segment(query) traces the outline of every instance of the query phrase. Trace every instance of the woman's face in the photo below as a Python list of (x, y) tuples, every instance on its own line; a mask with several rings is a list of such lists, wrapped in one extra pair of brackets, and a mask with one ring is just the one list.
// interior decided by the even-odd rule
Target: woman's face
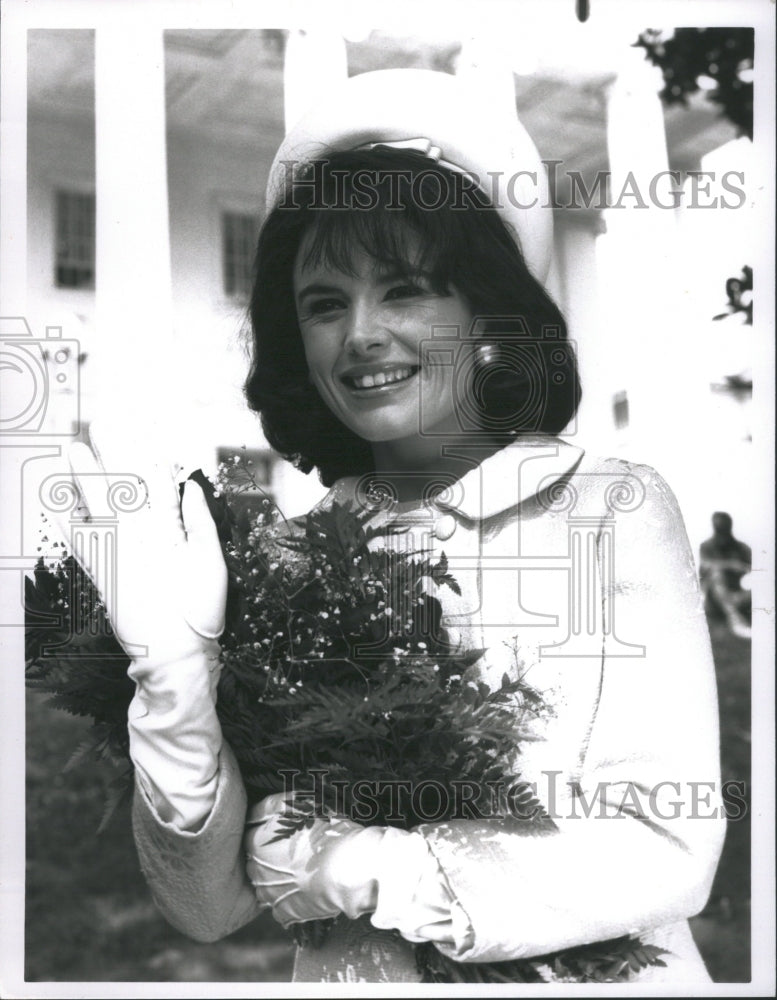
[(298, 320), (311, 380), (329, 409), (352, 431), (368, 442), (392, 442), (401, 449), (403, 441), (416, 450), (427, 432), (432, 432), (429, 444), (439, 447), (439, 434), (455, 434), (458, 428), (454, 408), (454, 364), (432, 363), (427, 346), (435, 327), (445, 327), (444, 340), (468, 337), (473, 314), (463, 297), (453, 287), (446, 295), (434, 291), (428, 276), (410, 267), (406, 273), (395, 273), (364, 253), (354, 254), (352, 275), (323, 264), (303, 265), (310, 240), (304, 240), (294, 268), (294, 290)]

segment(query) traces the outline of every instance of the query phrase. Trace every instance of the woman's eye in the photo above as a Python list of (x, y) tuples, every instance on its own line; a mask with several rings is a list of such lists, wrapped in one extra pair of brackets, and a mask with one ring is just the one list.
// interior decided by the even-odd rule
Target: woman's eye
[(425, 294), (425, 289), (418, 284), (408, 283), (394, 286), (388, 290), (385, 297), (387, 300), (413, 297)]
[(335, 298), (324, 298), (311, 302), (308, 307), (308, 314), (314, 316), (324, 315), (335, 312), (344, 307), (344, 303), (340, 300)]

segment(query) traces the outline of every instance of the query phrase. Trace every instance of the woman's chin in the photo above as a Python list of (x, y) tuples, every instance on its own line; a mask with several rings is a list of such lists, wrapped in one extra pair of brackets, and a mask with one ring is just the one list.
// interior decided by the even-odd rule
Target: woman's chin
[(409, 427), (403, 426), (380, 424), (373, 425), (368, 422), (362, 421), (358, 424), (354, 423), (349, 424), (352, 431), (369, 444), (374, 446), (383, 444), (388, 445), (395, 444), (399, 445), (402, 441), (413, 441), (424, 438), (416, 424)]
[(355, 435), (372, 444), (422, 436), (422, 420), (418, 407), (378, 400), (374, 397), (370, 400), (358, 401), (354, 404), (339, 407), (335, 414)]

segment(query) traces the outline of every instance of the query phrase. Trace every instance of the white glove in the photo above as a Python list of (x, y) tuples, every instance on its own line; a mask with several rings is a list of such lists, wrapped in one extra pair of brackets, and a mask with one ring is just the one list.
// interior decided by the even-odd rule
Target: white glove
[(275, 919), (285, 927), (298, 922), (334, 917), (342, 913), (353, 919), (375, 909), (377, 886), (374, 877), (374, 851), (383, 838), (383, 828), (365, 828), (343, 817), (334, 817), (330, 820), (317, 818), (291, 836), (276, 840), (283, 827), (278, 822), (281, 815), (290, 813), (293, 807), (286, 808), (287, 796), (277, 793), (266, 798), (252, 808), (248, 815), (245, 841), (248, 874), (260, 902), (270, 905)]
[[(99, 589), (116, 635), (131, 657), (158, 663), (176, 662), (207, 649), (206, 638), (216, 639), (224, 629), (227, 575), (216, 530), (200, 487), (189, 481), (184, 489), (183, 510), (186, 526), (181, 521), (178, 492), (169, 461), (154, 447), (160, 431), (94, 422), (89, 430), (94, 453), (83, 444), (72, 445), (69, 455), (73, 478), (83, 500), (79, 512), (82, 531), (91, 522), (97, 530), (104, 518), (116, 526), (115, 566), (110, 566), (97, 545), (73, 546), (73, 553)], [(137, 500), (127, 496), (136, 489)]]
[(269, 796), (249, 811), (245, 840), (248, 876), (260, 901), (272, 907), (273, 917), (286, 928), (295, 923), (346, 915), (351, 920), (372, 912), (371, 923), (379, 929), (395, 929), (412, 942), (433, 941), (452, 944), (456, 940), (457, 924), (466, 920), (455, 903), (422, 834), (389, 827), (364, 827), (342, 817), (315, 819), (289, 837), (276, 839), (283, 829), (279, 817), (292, 811), (284, 793)]
[[(129, 674), (137, 683), (137, 693), (129, 709), (130, 751), (144, 790), (162, 819), (186, 829), (196, 829), (209, 812), (215, 799), (221, 732), (215, 712), (215, 691), (218, 680), (218, 638), (224, 627), (227, 575), (216, 530), (200, 487), (189, 481), (184, 490), (182, 523), (176, 484), (169, 463), (151, 450), (160, 439), (158, 428), (144, 434), (135, 423), (124, 427), (102, 423), (89, 429), (93, 450), (76, 443), (69, 452), (73, 478), (83, 500), (71, 549), (103, 597), (114, 632), (133, 661)], [(109, 564), (100, 533), (106, 522), (115, 525), (116, 547), (113, 566)], [(136, 503), (127, 500), (133, 486), (139, 491)], [(115, 491), (119, 482), (128, 483), (123, 497)]]

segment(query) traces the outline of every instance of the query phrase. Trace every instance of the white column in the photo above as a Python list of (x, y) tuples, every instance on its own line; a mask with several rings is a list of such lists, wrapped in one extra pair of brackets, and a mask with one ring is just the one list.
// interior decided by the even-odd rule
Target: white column
[(161, 29), (146, 25), (138, 7), (96, 29), (95, 51), (96, 151), (96, 263), (97, 393), (102, 405), (115, 405), (116, 396), (146, 407), (155, 394), (153, 386), (157, 381), (171, 389), (176, 375), (164, 358), (171, 342), (172, 322), (165, 116), (165, 89), (163, 35)]
[(284, 61), (284, 109), (285, 125), (287, 133), (314, 103), (318, 102), (327, 89), (347, 78), (347, 57), (344, 37), (335, 31), (324, 28), (313, 28), (309, 30), (290, 29), (287, 34)]
[(483, 95), (484, 108), (494, 121), (507, 120), (516, 115), (516, 100), (513, 67), (514, 62), (522, 63), (523, 48), (513, 37), (509, 41), (509, 51), (504, 38), (499, 37), (491, 30), (465, 39), (457, 60), (456, 75), (466, 80), (468, 86), (474, 90), (479, 89)]
[(2, 151), (2, 170), (0, 174), (0, 316), (24, 316), (26, 308), (26, 260), (27, 190), (26, 176), (27, 164), (27, 47), (25, 26), (14, 24), (12, 18), (4, 19), (2, 38), (2, 64), (3, 78), (0, 90), (0, 147)]
[[(673, 290), (679, 278), (673, 265), (675, 216), (666, 178), (657, 184), (656, 179), (669, 169), (662, 107), (657, 92), (661, 84), (660, 73), (645, 60), (643, 51), (629, 48), (623, 55), (622, 67), (607, 96), (607, 140), (611, 178), (610, 207), (605, 211), (608, 269), (600, 281), (601, 294), (608, 298), (608, 314), (617, 325), (611, 336), (617, 340), (623, 386), (628, 391), (630, 415), (629, 440), (633, 458), (649, 461), (672, 447), (682, 410), (682, 378), (673, 349), (681, 335), (673, 309)], [(658, 200), (671, 207), (657, 207)]]
[(615, 435), (612, 417), (612, 394), (613, 390), (612, 359), (609, 341), (600, 319), (600, 298), (596, 254), (596, 241), (601, 224), (599, 219), (591, 213), (570, 210), (555, 212), (555, 255), (558, 288), (551, 291), (561, 308), (567, 322), (569, 337), (576, 349), (583, 393), (581, 404), (574, 422), (566, 431), (574, 442), (601, 453), (612, 451)]

